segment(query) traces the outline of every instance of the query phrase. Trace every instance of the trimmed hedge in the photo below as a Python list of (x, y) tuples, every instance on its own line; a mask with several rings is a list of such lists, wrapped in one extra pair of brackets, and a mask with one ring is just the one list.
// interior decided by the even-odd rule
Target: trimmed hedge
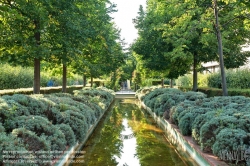
[[(159, 116), (163, 116), (163, 114), (166, 119), (169, 119), (170, 115), (170, 109), (175, 105), (185, 100), (188, 100), (193, 101), (197, 99), (202, 99), (206, 97), (206, 95), (202, 93), (192, 92), (183, 93), (183, 92), (177, 89), (171, 88), (158, 88), (154, 90), (147, 93), (146, 95), (141, 97), (141, 101), (142, 99), (146, 105), (150, 108)], [(137, 93), (140, 93), (140, 91), (137, 91)]]
[[(233, 88), (246, 89), (250, 88), (250, 69), (246, 68), (242, 68), (244, 69), (234, 69), (226, 70), (226, 77), (227, 87), (229, 88)], [(210, 87), (217, 88), (221, 88), (221, 76), (219, 72), (211, 74), (210, 74), (207, 79), (208, 81), (208, 86)]]
[[(42, 163), (42, 159), (39, 159), (39, 156), (35, 152), (39, 150), (50, 151), (62, 151), (66, 150), (66, 147), (74, 145), (77, 141), (79, 142), (85, 139), (87, 131), (91, 126), (110, 105), (114, 98), (114, 92), (105, 88), (91, 89), (76, 90), (74, 95), (62, 93), (58, 93), (49, 95), (26, 95), (16, 94), (12, 96), (5, 95), (0, 98), (0, 151), (34, 151), (30, 155), (39, 162), (39, 165), (48, 165), (48, 163)], [(0, 165), (3, 165), (3, 157), (1, 152), (0, 155)], [(53, 156), (58, 156), (58, 154), (50, 154)], [(4, 159), (12, 160), (14, 159), (8, 158)]]
[[(199, 86), (198, 91), (203, 93), (205, 94), (209, 97), (219, 96), (223, 96), (223, 92), (222, 89), (214, 88), (204, 87), (200, 87)], [(250, 89), (228, 89), (228, 95), (231, 96), (241, 96), (250, 97)], [(191, 91), (192, 89), (192, 87), (177, 87), (184, 92)]]
[[(142, 96), (141, 99), (149, 108), (159, 116), (170, 120), (170, 122), (175, 124), (179, 127), (180, 131), (183, 135), (190, 135), (196, 143), (200, 145), (201, 149), (206, 152), (211, 152), (219, 157), (222, 150), (230, 152), (238, 149), (236, 148), (241, 148), (243, 150), (250, 149), (250, 98), (243, 96), (230, 96), (226, 97), (220, 96), (207, 98), (206, 95), (200, 92), (183, 92), (176, 89), (167, 89), (159, 88), (149, 91), (150, 88), (146, 88), (147, 93), (139, 94), (145, 90), (141, 89), (137, 92), (137, 96)], [(245, 162), (244, 164), (250, 164)]]
[[(250, 87), (250, 69), (248, 68), (239, 68), (237, 69), (229, 69), (225, 71), (226, 73), (226, 77), (227, 87), (230, 89), (249, 89)], [(217, 88), (220, 89), (222, 88), (221, 80), (221, 76), (220, 72), (215, 72), (217, 73), (206, 74), (198, 73), (198, 86), (201, 87)], [(179, 77), (176, 82), (178, 86), (190, 87), (192, 86), (193, 78), (192, 74), (186, 74), (186, 75)]]
[[(0, 64), (0, 72), (1, 70), (0, 77), (0, 90), (5, 89), (9, 89), (28, 88), (33, 87), (33, 77), (34, 73), (33, 68), (17, 66), (12, 66), (8, 64)], [(52, 78), (55, 80), (56, 86), (62, 85), (62, 80), (61, 76), (56, 76), (52, 73), (51, 72), (42, 70), (41, 73), (41, 86), (43, 87), (47, 87), (47, 82)], [(81, 76), (71, 74), (71, 77), (67, 79), (67, 85), (74, 85), (77, 80), (81, 86), (83, 81), (83, 80)]]

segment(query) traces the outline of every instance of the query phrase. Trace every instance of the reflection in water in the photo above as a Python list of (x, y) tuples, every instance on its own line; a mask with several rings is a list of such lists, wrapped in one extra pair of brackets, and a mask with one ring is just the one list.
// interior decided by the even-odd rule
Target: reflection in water
[[(181, 159), (172, 146), (167, 141), (164, 137), (162, 129), (157, 128), (151, 117), (145, 112), (139, 109), (137, 105), (135, 105), (133, 100), (116, 100), (114, 105), (111, 110), (107, 112), (82, 150), (86, 152), (84, 159), (86, 164), (73, 164), (76, 165), (101, 166), (117, 166), (115, 165), (124, 166), (165, 166), (176, 165), (180, 166), (189, 165), (193, 164), (187, 164), (186, 160)], [(134, 137), (127, 137), (132, 135)], [(124, 140), (120, 137), (123, 136)]]
[[(123, 143), (123, 147), (121, 155), (121, 157), (115, 156), (116, 159), (119, 164), (117, 165), (120, 166), (127, 165), (136, 166), (140, 166), (138, 158), (136, 156), (136, 139), (135, 137), (126, 137), (131, 135), (133, 136), (133, 132), (132, 128), (128, 125), (128, 121), (127, 119), (123, 119), (123, 123), (124, 129), (121, 133), (120, 135), (123, 136), (125, 136)], [(126, 114), (125, 115), (126, 117)]]

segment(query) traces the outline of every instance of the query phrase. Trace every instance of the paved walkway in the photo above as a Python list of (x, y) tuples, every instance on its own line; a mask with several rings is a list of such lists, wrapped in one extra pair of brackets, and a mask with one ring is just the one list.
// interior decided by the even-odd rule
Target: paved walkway
[(116, 98), (135, 98), (135, 92), (131, 90), (119, 90), (121, 91), (117, 91), (116, 94)]
[(132, 90), (119, 90), (121, 91), (117, 91), (116, 94), (134, 94), (136, 93)]

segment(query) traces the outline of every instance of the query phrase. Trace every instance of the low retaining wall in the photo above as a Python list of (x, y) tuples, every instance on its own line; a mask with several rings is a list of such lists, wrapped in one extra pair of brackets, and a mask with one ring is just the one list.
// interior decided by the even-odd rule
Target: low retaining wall
[(74, 158), (74, 153), (76, 152), (80, 152), (82, 148), (88, 139), (91, 135), (98, 124), (99, 122), (102, 118), (106, 112), (106, 111), (110, 109), (110, 107), (113, 105), (114, 99), (109, 106), (95, 122), (89, 129), (84, 140), (80, 143), (77, 142), (74, 146), (70, 147), (68, 151), (64, 154), (62, 158), (53, 165), (58, 166), (68, 166), (73, 163), (72, 162)]
[(178, 151), (182, 151), (188, 154), (193, 160), (197, 162), (198, 165), (207, 166), (228, 166), (225, 162), (221, 161), (215, 156), (213, 154), (203, 153), (200, 149), (200, 147), (193, 142), (192, 137), (188, 136), (183, 136), (177, 126), (169, 123), (169, 121), (159, 117), (149, 108), (142, 102), (139, 102), (139, 105), (143, 108), (152, 116), (159, 126), (163, 129), (165, 133), (168, 137), (169, 142), (174, 145), (177, 149)]
[[(20, 89), (12, 89), (0, 90), (0, 96), (5, 95), (23, 94), (24, 94), (28, 95), (33, 94), (33, 88), (22, 88)], [(57, 93), (62, 92), (62, 86), (59, 86), (55, 87), (41, 87), (40, 90), (40, 94), (44, 94)], [(83, 88), (83, 85), (74, 85), (72, 86), (67, 86), (66, 89), (67, 93), (73, 93), (74, 90), (79, 90)]]

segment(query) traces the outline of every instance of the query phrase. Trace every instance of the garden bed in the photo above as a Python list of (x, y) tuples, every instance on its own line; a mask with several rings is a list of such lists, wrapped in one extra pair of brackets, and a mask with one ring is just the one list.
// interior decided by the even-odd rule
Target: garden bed
[(210, 153), (203, 153), (200, 149), (200, 148), (193, 140), (191, 136), (183, 136), (177, 126), (173, 124), (171, 124), (169, 120), (166, 120), (157, 116), (154, 112), (152, 112), (150, 108), (149, 108), (142, 102), (140, 103), (141, 107), (146, 110), (150, 114), (165, 133), (169, 142), (175, 146), (178, 151), (183, 153), (183, 152), (193, 159), (198, 165), (207, 166), (227, 166), (228, 164), (224, 163), (226, 162), (220, 161), (217, 157)]
[(191, 136), (192, 140), (197, 146), (199, 145), (201, 151), (216, 156), (227, 163), (234, 164), (250, 165), (249, 155), (250, 155), (250, 104), (250, 98), (242, 96), (230, 96), (226, 97), (220, 96), (207, 98), (205, 94), (200, 92), (183, 92), (177, 89), (154, 87), (147, 87), (149, 88), (144, 88), (137, 91), (136, 96), (160, 118), (165, 120), (177, 126), (180, 133), (184, 136)]
[(87, 89), (74, 91), (74, 95), (63, 93), (58, 93), (47, 95), (29, 95), (15, 94), (11, 96), (5, 95), (0, 98), (0, 151), (2, 152), (0, 155), (0, 163), (6, 165), (16, 164), (23, 165), (31, 165), (35, 163), (39, 165), (51, 165), (53, 161), (56, 161), (61, 158), (63, 153), (69, 153), (75, 148), (77, 144), (84, 141), (93, 127), (108, 108), (114, 98), (114, 92), (107, 89), (102, 89)]

